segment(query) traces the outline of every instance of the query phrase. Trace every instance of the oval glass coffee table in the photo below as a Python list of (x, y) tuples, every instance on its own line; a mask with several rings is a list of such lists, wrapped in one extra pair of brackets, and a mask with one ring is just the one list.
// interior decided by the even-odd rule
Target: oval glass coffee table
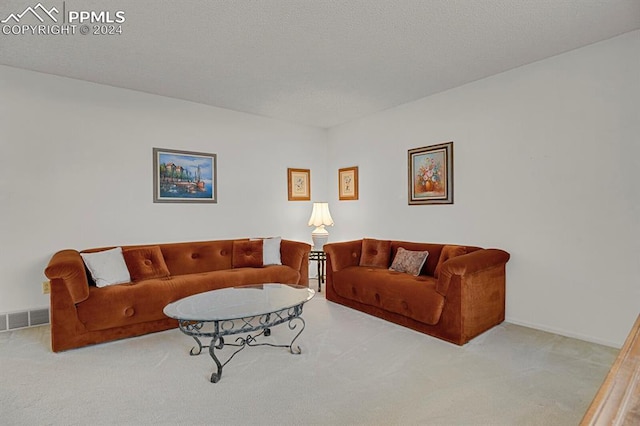
[[(216, 383), (221, 379), (223, 367), (240, 351), (248, 346), (267, 346), (288, 348), (292, 354), (301, 354), (300, 346), (294, 346), (295, 341), (305, 328), (305, 322), (301, 316), (303, 305), (315, 295), (315, 291), (303, 286), (283, 284), (261, 284), (226, 288), (200, 293), (181, 299), (166, 306), (163, 311), (167, 316), (178, 320), (180, 331), (194, 338), (198, 346), (191, 349), (190, 355), (199, 355), (203, 348), (208, 348), (210, 355), (217, 367), (217, 371), (211, 374), (211, 382)], [(276, 344), (265, 342), (259, 343), (256, 338), (271, 336), (271, 327), (287, 322), (290, 330), (299, 329), (289, 344)], [(222, 350), (226, 346), (238, 347), (223, 363), (216, 355), (215, 350)], [(224, 335), (246, 334), (235, 339), (233, 343), (225, 342)], [(201, 338), (210, 338), (210, 344), (206, 346), (202, 344)]]

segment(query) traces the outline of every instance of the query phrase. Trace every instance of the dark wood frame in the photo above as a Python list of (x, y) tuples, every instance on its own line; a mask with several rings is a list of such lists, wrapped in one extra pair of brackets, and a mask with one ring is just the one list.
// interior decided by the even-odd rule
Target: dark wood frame
[[(310, 169), (287, 168), (288, 194), (288, 201), (307, 201), (311, 200), (311, 190), (310, 173)], [(306, 195), (297, 195), (294, 189), (294, 180), (296, 174), (302, 174), (306, 175), (304, 185), (306, 186), (305, 191)]]
[[(358, 177), (358, 166), (352, 166), (354, 167), (340, 168), (338, 174), (338, 184), (339, 200), (358, 200), (359, 196)], [(343, 175), (350, 174), (348, 173), (352, 173), (353, 179), (353, 190), (351, 195), (346, 195), (343, 185)]]
[[(408, 205), (414, 205), (437, 204), (453, 204), (453, 141), (440, 144), (417, 148), (408, 150)], [(416, 170), (416, 165), (417, 157), (434, 154), (440, 154), (444, 157), (442, 162), (435, 164), (436, 170), (440, 169), (438, 175), (437, 179), (430, 178), (426, 183), (417, 178), (419, 170)], [(444, 186), (444, 190), (442, 194), (427, 195), (416, 195), (419, 194), (427, 194), (431, 186), (436, 187), (439, 185)], [(424, 185), (425, 191), (421, 192), (417, 191), (417, 188), (422, 188)]]

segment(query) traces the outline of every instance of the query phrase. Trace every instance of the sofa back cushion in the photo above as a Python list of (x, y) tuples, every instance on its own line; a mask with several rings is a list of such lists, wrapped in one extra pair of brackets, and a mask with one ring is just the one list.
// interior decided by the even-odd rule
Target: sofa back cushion
[(443, 246), (442, 244), (426, 243), (405, 242), (401, 241), (391, 241), (391, 259), (395, 258), (398, 248), (402, 247), (407, 250), (416, 251), (428, 251), (429, 253), (426, 261), (421, 270), (420, 275), (426, 275), (433, 276)]
[(124, 259), (130, 274), (132, 281), (138, 281), (147, 279), (168, 277), (170, 274), (169, 270), (164, 260), (161, 250), (159, 246), (150, 246), (145, 247), (125, 249), (123, 252)]
[(444, 245), (434, 272), (434, 277), (437, 278), (439, 277), (439, 272), (441, 268), (443, 263), (449, 259), (458, 256), (463, 255), (467, 253), (467, 249), (465, 246), (453, 245)]
[(391, 241), (364, 238), (362, 242), (362, 249), (359, 266), (389, 268), (391, 249)]
[(160, 245), (163, 256), (171, 275), (181, 275), (206, 272), (219, 270), (232, 269), (233, 240), (220, 240), (218, 241), (188, 242), (182, 243), (173, 243), (164, 245)]
[(233, 245), (232, 264), (233, 268), (254, 267), (263, 267), (263, 240), (252, 240), (250, 241), (234, 241)]

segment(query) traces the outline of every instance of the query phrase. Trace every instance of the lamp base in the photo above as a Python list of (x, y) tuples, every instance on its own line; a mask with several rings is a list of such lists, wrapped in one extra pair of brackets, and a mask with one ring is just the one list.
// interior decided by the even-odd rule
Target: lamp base
[(323, 251), (323, 247), (328, 240), (328, 234), (312, 234), (313, 246), (313, 250), (316, 251)]

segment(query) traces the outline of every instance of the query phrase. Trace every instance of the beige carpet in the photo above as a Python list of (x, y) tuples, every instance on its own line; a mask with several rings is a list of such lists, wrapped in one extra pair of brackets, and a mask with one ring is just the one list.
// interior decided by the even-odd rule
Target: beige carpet
[[(112, 425), (167, 424), (276, 425), (577, 425), (615, 358), (618, 350), (505, 323), (461, 348), (326, 301), (320, 294), (303, 308), (307, 327), (298, 341), (304, 352), (296, 357), (284, 349), (265, 347), (244, 349), (224, 368), (222, 380), (215, 385), (208, 381), (214, 365), (207, 352), (197, 357), (188, 356), (193, 340), (175, 330), (55, 354), (49, 351), (49, 326), (0, 333), (0, 424), (5, 425)], [(286, 326), (275, 327), (271, 338), (282, 342), (290, 332)]]

